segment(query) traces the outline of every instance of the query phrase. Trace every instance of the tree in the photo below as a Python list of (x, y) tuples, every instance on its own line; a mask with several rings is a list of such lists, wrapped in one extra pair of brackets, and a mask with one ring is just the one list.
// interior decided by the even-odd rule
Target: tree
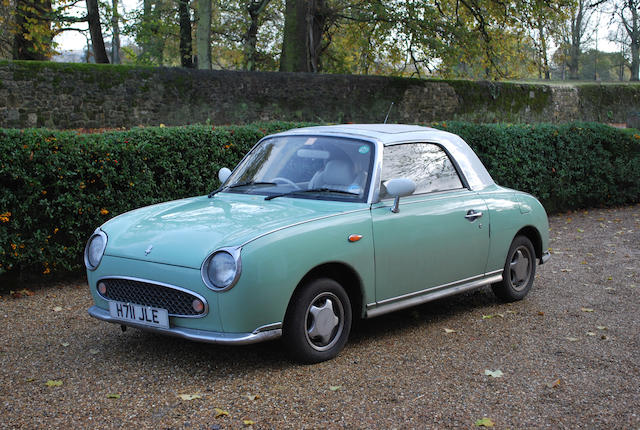
[(211, 34), (212, 12), (212, 0), (198, 0), (198, 23), (196, 35), (197, 42), (198, 64), (198, 69), (210, 70), (212, 68), (211, 55)]
[(622, 26), (628, 37), (626, 38), (631, 57), (631, 67), (630, 65), (631, 74), (630, 81), (638, 81), (640, 73), (640, 0), (624, 0), (617, 7), (615, 13), (621, 21)]
[(89, 29), (91, 36), (92, 47), (96, 64), (97, 63), (102, 63), (109, 64), (109, 59), (106, 53), (102, 31), (98, 6), (98, 0), (86, 0), (87, 8), (87, 18), (89, 26)]
[(178, 0), (178, 8), (180, 28), (180, 58), (182, 67), (192, 68), (194, 66), (192, 56), (192, 40), (191, 17), (189, 9), (189, 0)]
[(119, 21), (118, 4), (118, 0), (112, 0), (112, 15), (111, 19), (112, 29), (111, 59), (112, 64), (121, 64), (120, 55), (120, 38)]
[(15, 9), (16, 5), (14, 0), (9, 0), (7, 1), (0, 1), (0, 59), (8, 59), (12, 57), (13, 37), (13, 29), (15, 22)]
[(320, 56), (322, 52), (323, 37), (326, 30), (325, 26), (329, 10), (326, 6), (325, 0), (286, 0), (282, 50), (280, 65), (280, 71), (295, 72), (318, 72), (320, 67)]
[(53, 12), (51, 0), (16, 0), (13, 45), (13, 59), (20, 60), (45, 60), (49, 59), (52, 53), (52, 42), (54, 34), (52, 30), (52, 20)]
[(244, 43), (244, 53), (245, 57), (244, 66), (244, 70), (254, 71), (258, 60), (257, 55), (257, 38), (260, 21), (260, 16), (264, 11), (270, 2), (270, 0), (251, 0), (246, 4), (246, 9), (250, 19), (250, 23), (243, 39)]

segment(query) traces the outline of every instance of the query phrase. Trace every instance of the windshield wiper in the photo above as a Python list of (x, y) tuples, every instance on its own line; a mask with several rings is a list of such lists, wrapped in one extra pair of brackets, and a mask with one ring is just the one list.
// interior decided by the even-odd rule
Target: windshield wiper
[(273, 195), (265, 197), (265, 200), (271, 200), (280, 197), (296, 194), (304, 193), (321, 192), (328, 192), (342, 194), (355, 195), (359, 195), (359, 193), (329, 188), (323, 187), (321, 188), (316, 188), (304, 190), (295, 190), (283, 193)]
[(221, 191), (226, 189), (230, 189), (244, 186), (263, 185), (278, 185), (274, 182), (254, 181), (248, 181), (239, 183), (227, 186), (223, 186), (211, 192), (208, 196), (210, 198), (212, 197), (217, 193)]

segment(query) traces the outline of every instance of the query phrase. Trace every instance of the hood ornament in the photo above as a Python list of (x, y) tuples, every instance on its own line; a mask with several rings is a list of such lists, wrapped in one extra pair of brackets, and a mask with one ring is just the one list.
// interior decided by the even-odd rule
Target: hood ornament
[(149, 245), (147, 249), (143, 252), (145, 252), (145, 256), (149, 255), (153, 248), (153, 245)]

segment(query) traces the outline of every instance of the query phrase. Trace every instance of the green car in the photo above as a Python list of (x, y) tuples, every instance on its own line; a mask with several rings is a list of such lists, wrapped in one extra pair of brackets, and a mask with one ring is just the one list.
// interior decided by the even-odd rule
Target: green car
[(478, 157), (459, 136), (430, 128), (402, 125), (353, 125), (306, 127), (268, 136), (258, 142), (232, 172), (224, 167), (218, 174), (223, 186), (207, 195), (144, 207), (113, 218), (96, 230), (84, 250), (88, 279), (95, 305), (89, 309), (89, 315), (104, 321), (198, 341), (226, 344), (247, 344), (281, 337), (293, 358), (309, 363), (332, 359), (345, 347), (354, 319), (373, 317), (490, 284), (498, 299), (508, 301), (521, 300), (532, 287), (536, 266), (548, 260), (548, 221), (544, 208), (533, 196), (496, 185)]

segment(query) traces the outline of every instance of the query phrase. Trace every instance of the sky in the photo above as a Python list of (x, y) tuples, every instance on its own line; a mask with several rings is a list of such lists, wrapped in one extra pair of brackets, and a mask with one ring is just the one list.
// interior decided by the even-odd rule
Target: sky
[[(70, 51), (82, 51), (87, 45), (87, 38), (82, 34), (75, 31), (67, 31), (53, 39), (59, 44), (57, 50), (62, 53)], [(606, 52), (617, 52), (620, 50), (619, 45), (609, 41), (608, 37), (610, 30), (609, 20), (610, 20), (609, 14), (602, 13), (599, 18), (599, 22), (594, 30), (597, 34), (598, 43), (597, 41), (598, 50)], [(124, 14), (133, 10), (142, 3), (137, 0), (120, 0), (120, 13)], [(126, 37), (121, 37), (121, 45), (125, 45), (127, 41)], [(110, 42), (110, 36), (105, 34), (105, 42)], [(77, 26), (87, 28), (86, 23), (82, 23)], [(80, 10), (84, 13), (84, 7)]]

